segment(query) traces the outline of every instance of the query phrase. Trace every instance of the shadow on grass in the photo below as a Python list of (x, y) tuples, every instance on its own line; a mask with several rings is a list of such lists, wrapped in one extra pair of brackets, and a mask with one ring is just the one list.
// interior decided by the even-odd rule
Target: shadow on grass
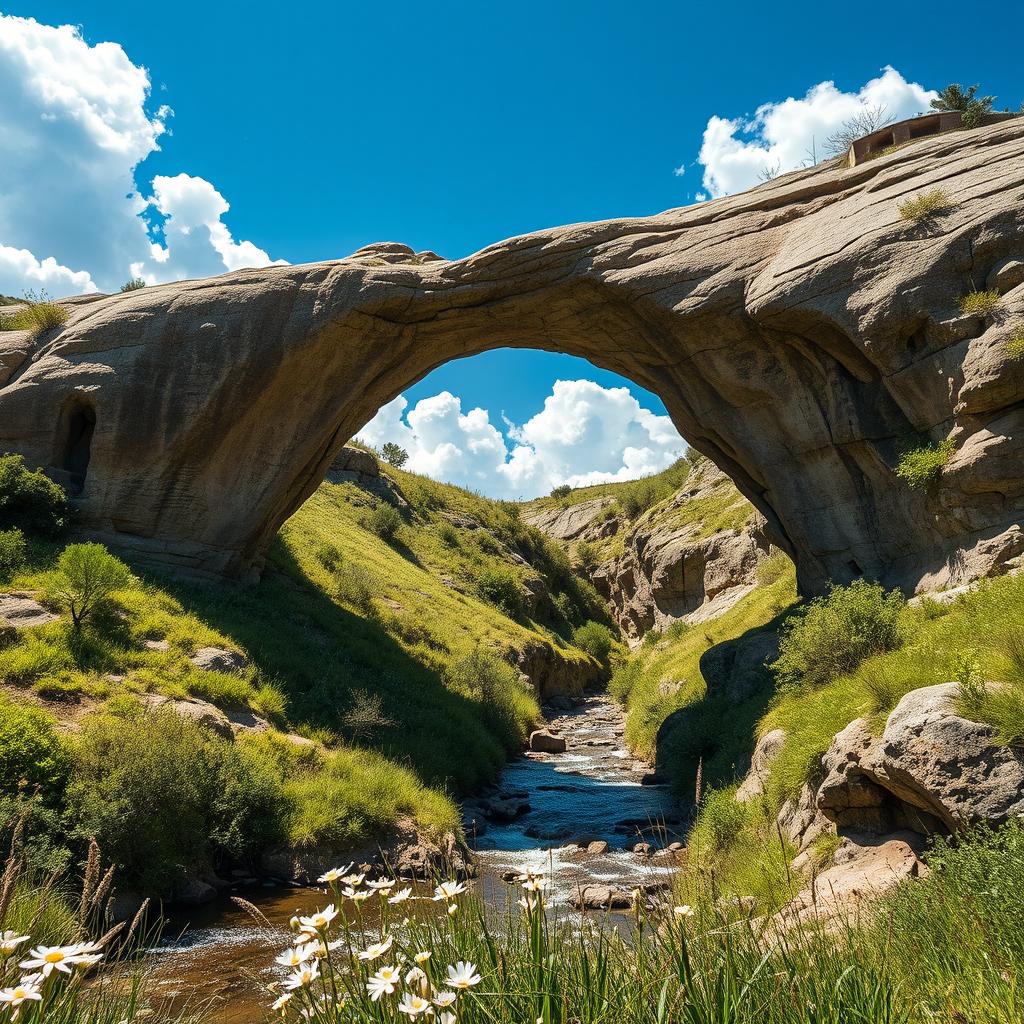
[(429, 785), (448, 787), (456, 793), (469, 791), (494, 778), (506, 759), (500, 740), (485, 726), (480, 704), (447, 689), (438, 671), (411, 656), (372, 616), (360, 617), (337, 605), (308, 578), (280, 538), (274, 543), (262, 581), (254, 587), (190, 584), (170, 577), (152, 576), (153, 582), (176, 598), (188, 610), (247, 650), (254, 665), (286, 695), (288, 721), (299, 730), (323, 730), (345, 738), (345, 714), (356, 690), (381, 697), (384, 715), (394, 723), (378, 730), (369, 745), (391, 759), (408, 765)]
[(673, 712), (662, 722), (655, 739), (656, 771), (668, 780), (681, 799), (692, 802), (695, 796), (697, 773), (700, 764), (704, 789), (729, 785), (747, 774), (756, 741), (756, 725), (767, 711), (775, 690), (775, 681), (767, 665), (777, 657), (779, 631), (783, 623), (794, 612), (791, 606), (769, 622), (709, 648), (700, 658), (700, 670), (707, 688), (701, 698)]

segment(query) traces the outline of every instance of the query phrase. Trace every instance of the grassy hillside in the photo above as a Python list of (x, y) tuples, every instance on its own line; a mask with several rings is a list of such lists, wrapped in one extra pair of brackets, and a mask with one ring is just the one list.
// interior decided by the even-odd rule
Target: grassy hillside
[[(531, 649), (534, 660), (570, 678), (595, 679), (602, 667), (570, 640), (576, 627), (603, 614), (595, 595), (573, 575), (564, 556), (535, 531), (519, 523), (514, 506), (505, 506), (398, 471), (391, 473), (409, 505), (402, 513), (354, 485), (325, 483), (283, 528), (257, 587), (200, 587), (140, 571), (78, 632), (61, 606), (52, 576), (64, 544), (35, 536), (15, 559), (0, 559), (0, 591), (29, 591), (61, 614), (59, 620), (0, 637), (0, 679), (7, 698), (2, 719), (28, 703), (37, 717), (38, 753), (65, 766), (38, 788), (39, 824), (55, 847), (74, 848), (87, 823), (121, 842), (124, 829), (82, 795), (90, 788), (105, 792), (109, 805), (138, 809), (151, 789), (129, 766), (156, 748), (179, 772), (151, 785), (184, 786), (201, 761), (237, 779), (238, 800), (215, 822), (199, 807), (212, 796), (191, 790), (180, 799), (197, 803), (196, 830), (231, 835), (214, 854), (254, 854), (248, 821), (259, 815), (265, 837), (303, 844), (359, 842), (401, 815), (415, 815), (425, 826), (458, 827), (450, 795), (469, 791), (492, 778), (540, 714), (535, 695), (509, 663), (513, 650)], [(150, 693), (200, 698), (235, 714), (246, 708), (268, 719), (276, 729), (236, 742), (230, 755), (141, 709), (140, 699)], [(241, 673), (203, 670), (189, 656), (205, 645), (241, 651), (250, 663)], [(0, 788), (15, 804), (34, 800), (18, 775), (18, 759), (0, 742)], [(284, 738), (289, 730), (316, 741), (312, 748)], [(168, 823), (140, 820), (137, 829), (159, 832)], [(201, 843), (188, 855), (197, 863), (212, 853)], [(104, 777), (121, 779), (103, 790)]]

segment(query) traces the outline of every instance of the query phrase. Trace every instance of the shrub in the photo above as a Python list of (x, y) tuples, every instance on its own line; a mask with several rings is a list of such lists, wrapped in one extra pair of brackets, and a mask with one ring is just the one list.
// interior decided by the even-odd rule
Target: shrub
[(902, 219), (919, 223), (949, 209), (954, 205), (948, 194), (942, 188), (937, 188), (918, 195), (899, 204), (898, 209)]
[(69, 757), (53, 728), (52, 720), (40, 709), (0, 696), (0, 795), (13, 796), (22, 793), (29, 795), (37, 789), (45, 800), (51, 800), (62, 790), (69, 768)]
[(454, 548), (459, 546), (459, 537), (458, 532), (454, 526), (446, 521), (440, 524), (438, 528), (438, 533), (439, 537), (444, 544), (449, 547)]
[(146, 281), (140, 277), (133, 277), (127, 281), (121, 286), (120, 291), (123, 293), (139, 290), (146, 287)]
[(833, 586), (826, 597), (815, 599), (801, 612), (791, 618), (783, 628), (779, 657), (771, 666), (781, 684), (819, 687), (844, 674), (852, 672), (866, 657), (894, 649), (900, 645), (899, 619), (906, 602), (896, 589), (887, 594), (879, 584), (858, 579), (847, 587)]
[(359, 743), (368, 741), (381, 729), (393, 727), (396, 723), (385, 714), (383, 700), (381, 696), (362, 689), (352, 690), (350, 703), (342, 717), (343, 725), (353, 741)]
[(520, 750), (527, 737), (528, 728), (539, 716), (539, 708), (532, 691), (521, 682), (518, 671), (510, 664), (486, 648), (479, 646), (454, 662), (448, 672), (449, 682), (453, 689), (467, 693), (480, 702), (482, 719), (509, 753)]
[(985, 317), (991, 316), (1000, 306), (1002, 299), (1000, 292), (993, 290), (973, 291), (962, 296), (959, 301), (961, 312), (966, 315), (973, 315)]
[(500, 566), (485, 566), (480, 570), (475, 583), (476, 592), (483, 600), (497, 607), (511, 618), (521, 617), (524, 611), (523, 596), (518, 579), (511, 571)]
[(943, 468), (955, 452), (955, 444), (951, 439), (947, 439), (938, 444), (928, 444), (905, 451), (901, 457), (896, 469), (896, 475), (905, 481), (912, 488), (925, 489), (937, 481)]
[(0, 530), (0, 578), (8, 577), (25, 564), (26, 556), (26, 547), (24, 535), (21, 530), (15, 528), (8, 530)]
[(107, 601), (114, 592), (128, 587), (133, 578), (126, 565), (97, 543), (68, 545), (58, 558), (56, 569), (49, 583), (50, 592), (68, 608), (75, 630), (79, 630), (86, 618)]
[(733, 844), (743, 828), (746, 818), (746, 807), (735, 800), (736, 786), (723, 789), (708, 789), (699, 811), (697, 821), (688, 840), (688, 845), (700, 849), (701, 854), (716, 853), (724, 850)]
[(0, 529), (18, 528), (26, 532), (56, 537), (66, 525), (68, 510), (66, 496), (61, 488), (41, 472), (28, 470), (22, 457), (18, 455), (0, 456)]
[(586, 541), (580, 541), (575, 545), (574, 552), (575, 562), (579, 569), (588, 574), (592, 573), (599, 563), (599, 555), (597, 547), (593, 543)]
[(553, 488), (550, 493), (550, 497), (557, 500), (562, 500), (568, 497), (572, 493), (573, 489), (569, 484), (562, 484)]
[(385, 502), (380, 502), (364, 514), (361, 521), (361, 526), (388, 542), (392, 541), (403, 523), (401, 515), (395, 507)]
[(613, 635), (608, 627), (592, 620), (588, 621), (574, 630), (573, 635), (573, 643), (606, 666), (615, 641)]
[(1016, 361), (1024, 358), (1024, 326), (1019, 326), (1013, 332), (1005, 344), (1005, 351), (1008, 359)]
[(768, 586), (780, 579), (785, 575), (791, 564), (787, 555), (782, 550), (774, 550), (762, 561), (757, 566), (755, 572), (757, 581), (760, 586)]
[(257, 844), (272, 844), (280, 835), (284, 809), (280, 783), (267, 760), (245, 745), (235, 745), (168, 710), (143, 713), (139, 710), (126, 716), (96, 715), (86, 720), (73, 750), (74, 764), (68, 788), (68, 803), (76, 837), (95, 837), (108, 856), (120, 867), (119, 878), (124, 885), (149, 893), (166, 894), (184, 873), (212, 866), (219, 860), (240, 858), (254, 852)]
[(333, 578), (336, 598), (359, 609), (365, 613), (370, 613), (373, 609), (372, 598), (379, 587), (379, 582), (376, 576), (356, 563), (342, 562), (334, 571)]

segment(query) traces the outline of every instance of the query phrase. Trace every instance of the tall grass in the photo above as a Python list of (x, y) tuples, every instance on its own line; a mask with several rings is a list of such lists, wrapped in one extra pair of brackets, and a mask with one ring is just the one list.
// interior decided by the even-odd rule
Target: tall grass
[[(597, 919), (543, 907), (546, 884), (541, 868), (528, 869), (511, 887), (506, 912), (489, 911), (479, 897), (442, 887), (413, 913), (405, 890), (392, 905), (393, 881), (380, 896), (358, 879), (332, 881), (329, 899), (341, 912), (333, 921), (299, 920), (296, 943), (309, 968), (305, 984), (296, 971), (279, 1008), (285, 1020), (335, 1021), (343, 1001), (348, 1019), (383, 1023), (409, 1018), (414, 998), (425, 1001), (438, 1021), (474, 1024), (571, 1024), (936, 1024), (1007, 1024), (1020, 1019), (1024, 950), (1024, 830), (1016, 824), (999, 834), (979, 833), (956, 847), (939, 843), (931, 856), (933, 872), (926, 881), (905, 883), (888, 898), (858, 916), (786, 929), (749, 917), (736, 905), (718, 901), (714, 883), (694, 872), (688, 877), (693, 904), (659, 907), (639, 896), (629, 917)], [(453, 987), (447, 980), (460, 963), (469, 965), (464, 988)]]

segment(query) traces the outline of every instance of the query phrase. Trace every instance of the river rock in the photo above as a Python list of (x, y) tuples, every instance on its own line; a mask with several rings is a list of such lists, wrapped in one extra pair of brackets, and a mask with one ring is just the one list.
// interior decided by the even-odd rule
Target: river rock
[(632, 894), (606, 885), (586, 885), (580, 887), (571, 899), (571, 903), (576, 909), (593, 910), (628, 910), (632, 908), (633, 902)]
[(606, 853), (609, 848), (608, 842), (601, 840), (589, 842), (586, 847), (586, 853), (593, 855), (600, 855)]
[(497, 797), (489, 800), (481, 805), (482, 812), (491, 822), (507, 823), (515, 820), (530, 811), (530, 803), (528, 799), (516, 797), (503, 798)]
[(529, 749), (536, 752), (555, 753), (564, 753), (567, 749), (567, 740), (561, 736), (557, 736), (546, 730), (536, 730), (529, 735)]
[(177, 884), (173, 893), (173, 902), (186, 906), (199, 906), (213, 901), (218, 896), (218, 889), (208, 882), (193, 876), (188, 876)]

